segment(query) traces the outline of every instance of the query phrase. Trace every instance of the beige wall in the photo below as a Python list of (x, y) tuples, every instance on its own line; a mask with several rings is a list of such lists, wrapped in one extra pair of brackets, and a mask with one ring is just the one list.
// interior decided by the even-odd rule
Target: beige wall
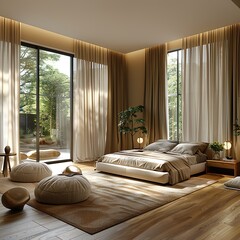
[(182, 40), (180, 39), (178, 40), (172, 41), (168, 43), (167, 44), (167, 49), (168, 51), (172, 51), (177, 50), (182, 48)]
[(73, 53), (73, 39), (62, 35), (51, 32), (38, 28), (28, 25), (21, 23), (21, 41), (37, 45), (44, 47), (50, 48), (61, 51), (69, 53)]
[(143, 49), (138, 51), (137, 51), (126, 54), (127, 67), (128, 75), (128, 105), (131, 106), (144, 105), (144, 89), (145, 69), (145, 50)]

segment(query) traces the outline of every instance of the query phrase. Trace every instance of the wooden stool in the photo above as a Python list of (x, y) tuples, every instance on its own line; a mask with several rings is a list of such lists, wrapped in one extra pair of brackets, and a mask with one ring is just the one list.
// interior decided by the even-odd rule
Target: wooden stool
[(11, 148), (8, 146), (6, 146), (4, 150), (5, 150), (5, 153), (0, 153), (0, 157), (4, 157), (3, 166), (3, 173), (4, 177), (6, 177), (8, 173), (8, 169), (10, 173), (11, 171), (11, 167), (9, 159), (10, 156), (16, 156), (16, 153), (10, 153)]

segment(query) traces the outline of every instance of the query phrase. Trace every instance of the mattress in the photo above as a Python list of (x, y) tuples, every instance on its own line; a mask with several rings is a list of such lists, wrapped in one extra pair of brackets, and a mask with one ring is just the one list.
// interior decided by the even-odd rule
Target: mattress
[[(134, 178), (149, 181), (158, 183), (162, 184), (166, 184), (169, 183), (169, 173), (167, 172), (163, 172), (153, 171), (142, 169), (132, 167), (117, 165), (110, 164), (108, 163), (96, 162), (96, 170), (100, 172), (105, 172), (118, 175)], [(191, 176), (205, 171), (205, 162), (201, 163), (198, 163), (190, 166), (190, 174)]]

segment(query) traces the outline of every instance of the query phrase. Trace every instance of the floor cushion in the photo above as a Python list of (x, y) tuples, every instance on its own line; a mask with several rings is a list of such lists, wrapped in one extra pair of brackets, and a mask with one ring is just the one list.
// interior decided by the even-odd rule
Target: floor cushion
[(1, 199), (3, 206), (10, 209), (14, 211), (21, 211), (24, 207), (24, 206), (30, 199), (30, 195), (27, 189), (23, 187), (15, 187), (10, 189), (3, 194)]
[(231, 179), (224, 183), (224, 186), (227, 188), (238, 190), (240, 190), (240, 176), (236, 177), (232, 179)]
[(89, 197), (91, 190), (91, 186), (87, 178), (82, 175), (78, 174), (74, 174), (68, 175), (61, 174), (61, 175), (52, 176), (44, 179), (39, 182), (34, 191), (35, 197), (38, 202), (50, 204), (70, 204), (80, 202), (85, 200)]
[(12, 170), (10, 173), (10, 178), (12, 181), (19, 182), (38, 182), (44, 178), (48, 177), (52, 175), (52, 171), (48, 166), (48, 165), (44, 163), (34, 162), (25, 162), (27, 163), (22, 163), (12, 168)]
[[(46, 149), (44, 150), (39, 150), (39, 157), (41, 160), (45, 160), (59, 157), (61, 154), (58, 150), (52, 149)], [(31, 151), (30, 150), (27, 154), (28, 158), (31, 159), (36, 160), (37, 158), (37, 151), (35, 150)]]

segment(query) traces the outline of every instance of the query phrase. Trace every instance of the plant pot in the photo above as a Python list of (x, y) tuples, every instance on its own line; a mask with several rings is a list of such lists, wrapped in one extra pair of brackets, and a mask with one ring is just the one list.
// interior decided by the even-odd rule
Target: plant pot
[(217, 159), (215, 160), (220, 159), (220, 152), (216, 151), (215, 151), (213, 155), (213, 159)]

